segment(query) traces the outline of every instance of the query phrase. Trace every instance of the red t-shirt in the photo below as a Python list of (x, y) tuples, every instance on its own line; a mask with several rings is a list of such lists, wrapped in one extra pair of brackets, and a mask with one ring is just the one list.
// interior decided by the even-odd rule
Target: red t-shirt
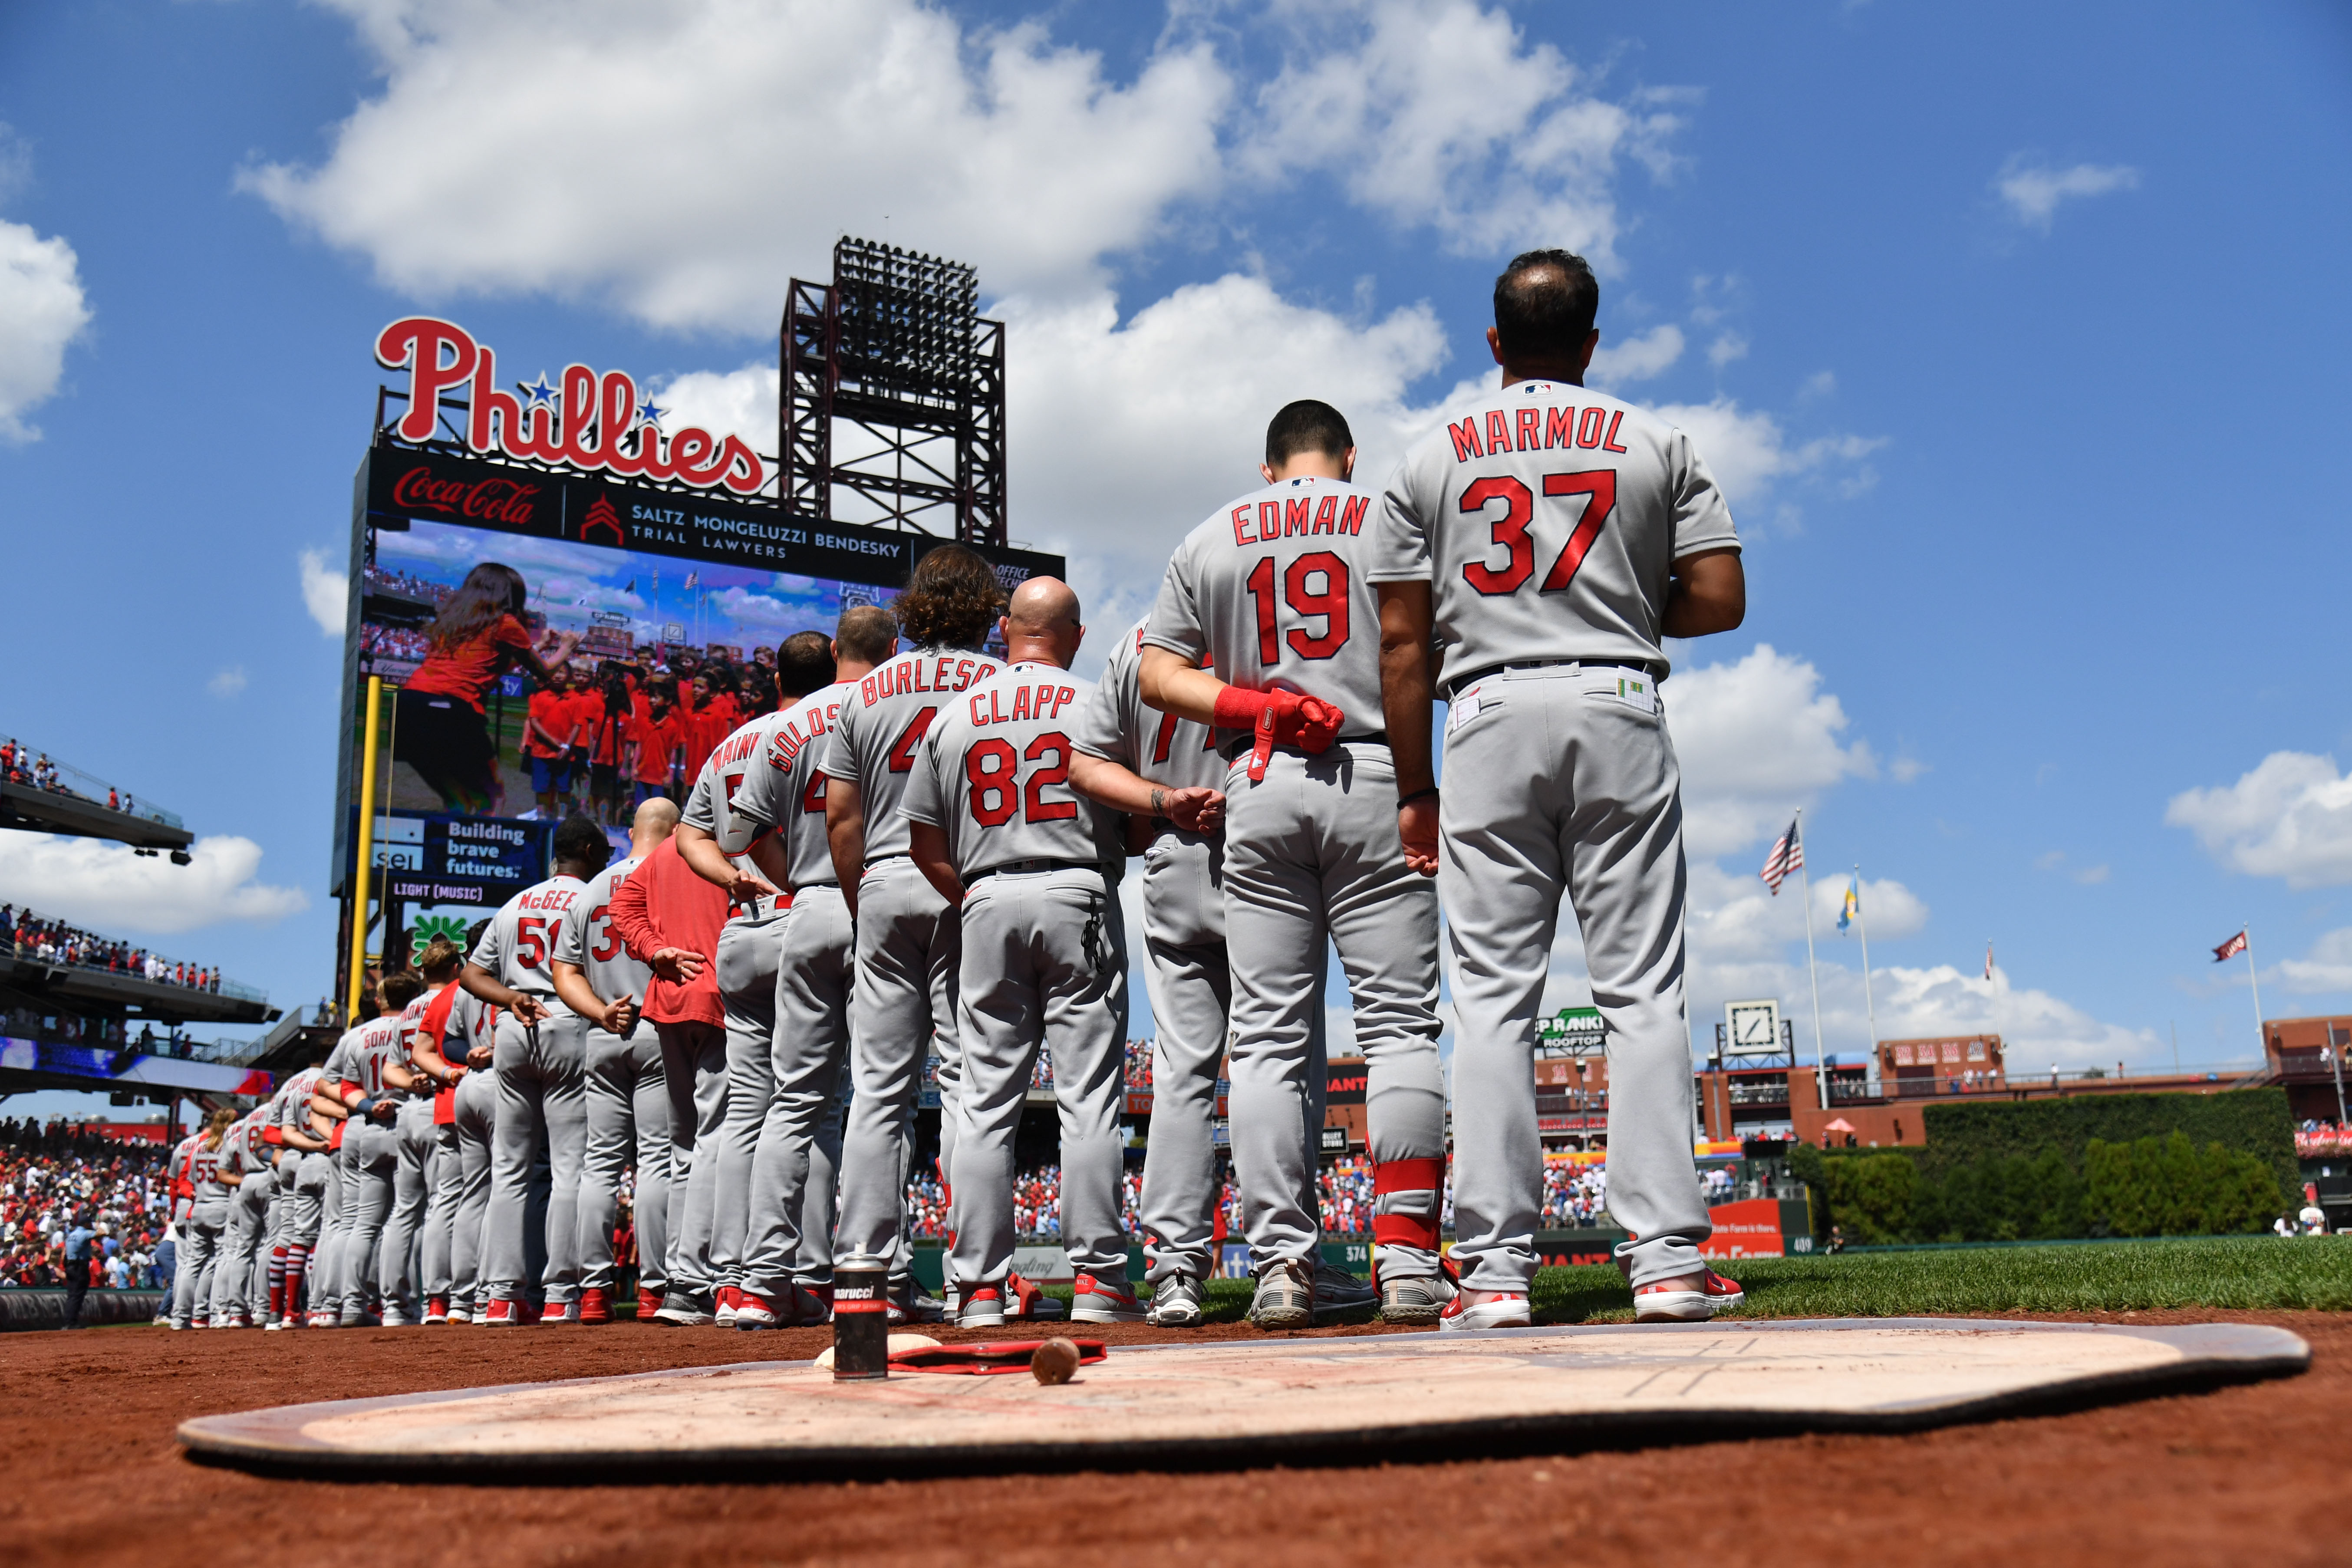
[(508, 649), (529, 651), (534, 642), (520, 620), (509, 612), (488, 627), (458, 644), (433, 647), (419, 668), (406, 680), (405, 689), (414, 692), (455, 697), (480, 712), (483, 709), (482, 692), (499, 675)]
[(577, 728), (572, 743), (575, 748), (588, 748), (592, 753), (591, 761), (610, 762), (611, 757), (593, 755), (600, 744), (600, 730), (604, 727), (604, 700), (601, 690), (592, 689), (572, 693), (567, 700), (569, 721)]
[(652, 720), (648, 713), (641, 713), (631, 723), (630, 737), (640, 748), (635, 775), (637, 782), (658, 785), (667, 782), (669, 752), (679, 743), (677, 715), (674, 710), (658, 721)]
[(523, 746), (525, 755), (541, 758), (556, 758), (569, 755), (565, 744), (573, 726), (573, 707), (570, 695), (542, 689), (529, 698), (529, 710), (532, 724)]
[[(458, 983), (453, 980), (435, 994), (420, 1021), (416, 1033), (429, 1037), (436, 1052), (440, 1051), (449, 1016), (459, 992)], [(454, 1084), (436, 1089), (434, 1100), (434, 1121), (439, 1125), (454, 1124), (455, 1113), (454, 1103), (456, 1089)], [(463, 1069), (464, 1063), (453, 1064)]]

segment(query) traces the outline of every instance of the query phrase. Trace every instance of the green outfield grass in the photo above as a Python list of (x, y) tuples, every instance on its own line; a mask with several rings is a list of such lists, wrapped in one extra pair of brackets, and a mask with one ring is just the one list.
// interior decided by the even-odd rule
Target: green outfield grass
[[(2167, 1308), (2352, 1310), (2352, 1237), (2284, 1239), (2272, 1237), (1902, 1251), (1737, 1260), (1721, 1268), (1746, 1289), (1742, 1317), (1861, 1317), (2037, 1311), (2110, 1311)], [(1614, 1267), (1603, 1266), (1543, 1268), (1533, 1292), (1538, 1323), (1631, 1321), (1631, 1296)], [(1252, 1289), (1245, 1280), (1211, 1280), (1206, 1303), (1212, 1321), (1237, 1321), (1245, 1314)]]

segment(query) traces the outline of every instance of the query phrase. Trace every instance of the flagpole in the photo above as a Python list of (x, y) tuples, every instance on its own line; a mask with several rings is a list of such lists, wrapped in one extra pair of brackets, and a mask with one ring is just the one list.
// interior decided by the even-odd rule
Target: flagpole
[(2008, 1043), (2000, 1032), (2000, 985), (1992, 940), (1988, 938), (1987, 977), (1990, 990), (1994, 1039), (2001, 1045), (2005, 1060)]
[[(1801, 872), (1803, 881), (1809, 975), (1811, 984), (1813, 1016), (1816, 1027), (1817, 1085), (1820, 1108), (1825, 1111), (1829, 1107), (1824, 1046), (1818, 991), (1818, 979), (1814, 955), (1814, 940), (1811, 910), (1809, 868), (1801, 859)], [(1798, 842), (1801, 856), (1801, 808), (1796, 814)]]
[(2263, 1015), (2259, 996), (2258, 970), (2251, 949), (2251, 927), (2248, 923), (2242, 931), (2249, 962), (2249, 973), (2257, 1024), (2257, 1046), (2267, 1056), (2267, 1047), (2263, 1030)]
[(1870, 963), (1867, 943), (1866, 914), (1859, 896), (1859, 867), (1857, 862), (1853, 868), (1855, 882), (1855, 914), (1864, 966), (1866, 1010), (1868, 1015), (1874, 1061), (1876, 1043), (1874, 1016), (1874, 1003), (1872, 991)]

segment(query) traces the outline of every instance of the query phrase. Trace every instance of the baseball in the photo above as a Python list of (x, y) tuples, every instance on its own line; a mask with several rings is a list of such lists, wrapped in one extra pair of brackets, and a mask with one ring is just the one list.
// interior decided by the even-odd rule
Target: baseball
[(1066, 1384), (1080, 1365), (1080, 1351), (1070, 1339), (1057, 1337), (1044, 1343), (1033, 1354), (1031, 1364), (1033, 1375), (1039, 1384), (1048, 1385)]

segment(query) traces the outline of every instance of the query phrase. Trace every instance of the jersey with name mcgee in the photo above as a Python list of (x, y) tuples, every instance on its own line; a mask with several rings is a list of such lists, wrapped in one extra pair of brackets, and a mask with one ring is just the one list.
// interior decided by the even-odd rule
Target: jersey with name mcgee
[(1364, 738), (1383, 731), (1378, 606), (1367, 571), (1374, 557), (1370, 526), (1380, 502), (1374, 492), (1330, 478), (1303, 477), (1283, 480), (1237, 499), (1194, 529), (1176, 550), (1146, 625), (1143, 642), (1209, 668), (1226, 683), (1250, 690), (1293, 689), (1337, 705), (1343, 713), (1340, 739)]
[(1739, 547), (1732, 519), (1719, 489), (1685, 434), (1647, 410), (1568, 383), (1529, 379), (1489, 395), (1412, 447), (1391, 479), (1375, 524), (1374, 582), (1430, 581), (1444, 684), (1509, 662), (1576, 659), (1648, 665), (1663, 679), (1662, 624), (1674, 563), (1697, 552)]
[(953, 861), (962, 876), (1026, 859), (1106, 864), (1123, 871), (1124, 849), (1119, 816), (1076, 795), (1067, 783), (1075, 747), (1070, 736), (1091, 697), (1091, 684), (1050, 663), (1022, 661), (977, 684), (947, 705), (919, 747), (903, 800), (906, 817), (945, 828)]
[(764, 752), (765, 766), (753, 767), (735, 796), (736, 810), (743, 816), (773, 827), (783, 837), (788, 879), (793, 889), (837, 882), (825, 830), (824, 807), (828, 776), (822, 763), (843, 706), (856, 689), (856, 683), (844, 680), (791, 702), (781, 716), (784, 721), (772, 733)]
[(1218, 732), (1213, 727), (1160, 711), (1142, 701), (1139, 688), (1140, 647), (1148, 621), (1139, 623), (1116, 644), (1071, 735), (1082, 752), (1118, 763), (1152, 783), (1172, 788), (1202, 787), (1222, 789), (1229, 766), (1218, 749)]
[(561, 920), (586, 890), (586, 884), (570, 876), (557, 875), (514, 896), (500, 909), (468, 960), (515, 991), (530, 994), (559, 1013), (569, 1012), (554, 994), (548, 967)]
[(964, 691), (1004, 668), (1001, 661), (975, 650), (928, 647), (895, 656), (854, 683), (854, 690), (842, 703), (821, 764), (827, 776), (859, 787), (865, 826), (864, 859), (869, 861), (908, 853), (908, 833), (900, 807), (918, 750), (931, 725)]
[(610, 922), (610, 907), (615, 889), (642, 861), (634, 855), (610, 864), (586, 884), (587, 890), (566, 913), (557, 931), (553, 952), (555, 960), (578, 967), (590, 989), (601, 999), (609, 1003), (625, 996), (642, 1002), (651, 976), (650, 967), (630, 955)]
[[(681, 815), (681, 821), (709, 833), (736, 868), (761, 875), (748, 855), (752, 845), (773, 829), (766, 821), (745, 817), (736, 804), (745, 780), (762, 766), (761, 758), (772, 735), (785, 723), (785, 715), (771, 711), (733, 729), (711, 751), (694, 784)], [(776, 900), (765, 896), (730, 909), (730, 919), (761, 919), (774, 910)]]

